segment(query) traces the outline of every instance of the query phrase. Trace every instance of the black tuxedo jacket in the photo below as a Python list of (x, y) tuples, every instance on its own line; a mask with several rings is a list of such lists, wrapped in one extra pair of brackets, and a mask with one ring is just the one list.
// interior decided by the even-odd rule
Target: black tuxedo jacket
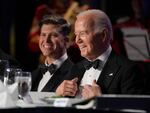
[[(8, 60), (9, 62), (9, 67), (12, 68), (21, 68), (21, 67), (19, 63), (16, 59), (11, 56), (7, 54), (3, 51), (0, 49), (0, 59), (3, 60)], [(3, 75), (0, 74), (0, 80), (4, 81), (3, 80), (3, 77), (4, 79)], [(0, 68), (3, 68), (1, 66), (3, 65), (0, 64)], [(3, 70), (0, 70), (0, 72), (1, 74)]]
[(0, 59), (4, 60), (8, 60), (9, 62), (9, 66), (12, 68), (16, 68), (20, 67), (20, 63), (14, 58), (11, 56), (7, 54), (3, 51), (0, 49)]
[[(65, 61), (64, 62), (59, 69), (56, 70), (56, 71), (48, 82), (42, 90), (42, 91), (47, 92), (55, 92), (56, 89), (59, 85), (64, 79), (64, 78), (68, 73), (71, 68), (72, 68), (73, 64), (70, 59), (68, 59)], [(32, 72), (32, 89), (30, 90), (34, 91), (38, 91), (37, 90), (39, 83), (43, 76), (42, 71), (40, 68), (38, 68)]]
[[(142, 76), (137, 68), (137, 67), (134, 62), (133, 62), (122, 56), (119, 56), (117, 55), (112, 51), (102, 70), (101, 74), (97, 82), (98, 86), (99, 84), (102, 90), (102, 93), (107, 94), (139, 94), (144, 93), (144, 76)], [(70, 73), (68, 74), (70, 75), (65, 78), (68, 79), (73, 79), (74, 77), (78, 77), (79, 79), (78, 84), (80, 84), (80, 83), (85, 71), (86, 71), (83, 64), (84, 64), (84, 61), (81, 61), (81, 62), (73, 66)]]

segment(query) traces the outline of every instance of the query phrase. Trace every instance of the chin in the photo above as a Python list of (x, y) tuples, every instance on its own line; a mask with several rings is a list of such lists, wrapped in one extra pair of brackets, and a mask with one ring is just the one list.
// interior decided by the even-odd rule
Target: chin
[(44, 57), (45, 56), (48, 56), (52, 53), (47, 52), (43, 52)]
[(81, 53), (81, 56), (86, 58), (88, 56), (84, 53)]

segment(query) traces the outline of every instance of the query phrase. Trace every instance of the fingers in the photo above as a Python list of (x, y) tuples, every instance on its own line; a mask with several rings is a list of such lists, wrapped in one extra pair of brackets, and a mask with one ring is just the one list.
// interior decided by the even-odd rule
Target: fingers
[(96, 80), (93, 80), (92, 87), (93, 85), (93, 90), (95, 95), (98, 96), (102, 95), (101, 87), (98, 85), (97, 86)]
[(77, 91), (77, 85), (76, 81), (77, 83), (77, 78), (73, 79), (71, 81), (69, 80), (66, 81), (64, 85), (63, 97), (64, 96), (75, 96), (75, 95)]
[(78, 79), (77, 77), (71, 80), (71, 81), (75, 83), (77, 83)]
[(100, 86), (96, 84), (96, 80), (95, 79), (92, 83), (92, 85), (85, 85), (83, 88), (82, 93), (82, 97), (88, 99), (86, 98), (91, 98), (96, 96), (100, 96), (102, 93)]
[(56, 95), (61, 96), (75, 96), (75, 95), (77, 91), (77, 84), (78, 78), (75, 78), (71, 80), (64, 80), (56, 90)]
[(90, 85), (85, 85), (82, 90), (82, 98), (86, 99), (92, 97), (93, 93), (92, 95), (92, 86)]
[(97, 85), (96, 80), (93, 80), (92, 85), (93, 86)]

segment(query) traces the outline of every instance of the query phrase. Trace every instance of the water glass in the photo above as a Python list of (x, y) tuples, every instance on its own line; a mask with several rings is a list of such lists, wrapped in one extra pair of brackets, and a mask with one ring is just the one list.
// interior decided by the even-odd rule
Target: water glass
[(21, 71), (23, 72), (17, 72), (15, 76), (15, 80), (18, 84), (19, 98), (22, 99), (28, 95), (29, 95), (29, 91), (31, 90), (31, 72), (27, 72)]
[(8, 60), (1, 60), (0, 58), (0, 80), (3, 81), (4, 81), (4, 75), (7, 67), (8, 68), (9, 67), (9, 63)]
[(5, 86), (9, 85), (13, 85), (11, 84), (15, 83), (15, 75), (17, 72), (21, 72), (22, 70), (18, 68), (7, 68), (5, 73), (4, 76), (4, 84)]

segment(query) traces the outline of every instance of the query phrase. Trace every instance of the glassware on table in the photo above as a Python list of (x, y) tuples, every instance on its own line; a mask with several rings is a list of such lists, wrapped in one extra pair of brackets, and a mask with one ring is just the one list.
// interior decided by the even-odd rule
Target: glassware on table
[(18, 68), (6, 68), (6, 70), (4, 76), (4, 84), (5, 86), (9, 85), (13, 85), (11, 84), (15, 83), (15, 75), (17, 72), (21, 72), (22, 70)]
[(7, 60), (1, 60), (0, 58), (0, 80), (3, 81), (4, 81), (4, 75), (6, 71), (6, 68), (10, 67), (9, 66), (9, 61)]
[(27, 72), (21, 71), (23, 72), (16, 72), (15, 75), (15, 80), (18, 84), (19, 98), (22, 99), (27, 96), (29, 95), (29, 91), (31, 90), (31, 72)]

